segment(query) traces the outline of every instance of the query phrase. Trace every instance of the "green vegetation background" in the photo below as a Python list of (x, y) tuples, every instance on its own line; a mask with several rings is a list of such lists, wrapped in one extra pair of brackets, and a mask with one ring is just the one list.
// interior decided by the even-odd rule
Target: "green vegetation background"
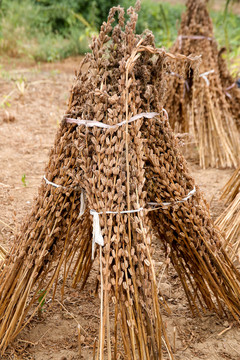
[[(109, 8), (120, 4), (126, 8), (131, 5), (134, 5), (135, 0), (0, 0), (0, 55), (5, 55), (13, 57), (28, 57), (37, 61), (55, 61), (73, 55), (82, 54), (89, 50), (89, 41), (92, 35), (98, 32), (101, 24), (107, 17)], [(167, 3), (162, 3), (151, 0), (143, 0), (137, 30), (139, 33), (148, 28), (154, 33), (157, 45), (169, 48), (172, 44), (176, 37), (181, 18), (181, 14), (184, 10), (184, 6), (180, 5), (171, 5)], [(215, 30), (215, 34), (220, 46), (227, 46), (229, 49), (229, 59), (240, 57), (240, 17), (229, 12), (226, 19), (224, 27), (224, 8), (221, 12), (211, 12)]]

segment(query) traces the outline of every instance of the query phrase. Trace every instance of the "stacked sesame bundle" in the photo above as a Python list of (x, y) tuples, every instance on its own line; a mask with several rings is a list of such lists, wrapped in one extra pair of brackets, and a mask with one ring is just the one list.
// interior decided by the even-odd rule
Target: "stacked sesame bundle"
[(222, 214), (217, 219), (216, 223), (225, 235), (225, 241), (224, 246), (229, 253), (233, 260), (237, 255), (239, 262), (240, 258), (240, 167), (239, 167), (227, 183), (224, 188), (222, 196), (228, 206)]
[[(32, 212), (16, 238), (12, 249), (1, 268), (0, 281), (0, 347), (3, 352), (9, 343), (34, 315), (37, 309), (36, 302), (40, 290), (45, 289), (39, 307), (57, 280), (62, 266), (63, 270), (63, 284), (73, 267), (73, 286), (85, 284), (95, 257), (99, 255), (100, 304), (100, 325), (97, 358), (103, 359), (105, 354), (110, 358), (119, 359), (121, 350), (128, 359), (162, 359), (163, 344), (171, 358), (172, 353), (161, 318), (151, 247), (152, 229), (159, 234), (159, 240), (169, 247), (172, 261), (180, 277), (192, 308), (198, 309), (197, 298), (203, 307), (203, 300), (207, 307), (221, 313), (226, 306), (236, 318), (240, 315), (240, 304), (239, 275), (225, 253), (220, 250), (220, 235), (216, 232), (205, 203), (188, 172), (184, 161), (177, 148), (177, 143), (169, 126), (166, 111), (161, 107), (164, 88), (165, 71), (172, 71), (177, 60), (192, 63), (193, 59), (182, 56), (174, 56), (154, 47), (153, 37), (149, 32), (140, 37), (135, 35), (137, 15), (133, 7), (128, 10), (129, 20), (125, 26), (123, 9), (119, 7), (111, 9), (107, 23), (103, 24), (98, 38), (93, 39), (91, 54), (86, 55), (81, 64), (70, 98), (68, 111), (60, 127), (46, 170), (46, 176), (41, 187)], [(118, 11), (118, 24), (113, 28), (114, 16)], [(27, 319), (27, 315), (34, 306), (31, 316)], [(114, 317), (109, 317), (114, 308)]]
[[(80, 67), (79, 73), (70, 98), (69, 109), (57, 135), (54, 148), (51, 153), (44, 180), (39, 192), (33, 211), (17, 236), (12, 249), (1, 269), (0, 282), (0, 316), (1, 322), (0, 335), (2, 351), (34, 315), (37, 309), (36, 303), (39, 296), (39, 290), (44, 289), (44, 295), (39, 306), (57, 280), (61, 267), (65, 261), (63, 280), (64, 284), (73, 262), (74, 268), (73, 286), (81, 280), (83, 287), (90, 271), (93, 259), (96, 254), (95, 243), (106, 246), (96, 250), (100, 257), (101, 307), (101, 317), (98, 352), (99, 356), (103, 359), (106, 343), (108, 358), (119, 358), (119, 348), (123, 348), (128, 359), (161, 359), (163, 341), (167, 350), (171, 354), (170, 348), (161, 319), (154, 269), (151, 257), (151, 236), (147, 218), (141, 209), (146, 208), (146, 193), (143, 189), (144, 180), (143, 139), (140, 130), (144, 117), (152, 117), (157, 114), (142, 114), (147, 107), (149, 95), (153, 88), (151, 83), (154, 77), (160, 84), (162, 75), (162, 68), (158, 66), (169, 56), (163, 51), (157, 51), (153, 46), (153, 35), (147, 34), (143, 37), (134, 35), (137, 15), (131, 7), (128, 12), (130, 19), (124, 26), (124, 11), (120, 8), (113, 8), (110, 13), (107, 23), (103, 24), (98, 38), (92, 41), (92, 54), (86, 55)], [(114, 341), (110, 335), (110, 303), (115, 309), (114, 324), (112, 328)], [(115, 12), (119, 12), (119, 23), (112, 29)], [(27, 315), (34, 304), (35, 309), (27, 320)], [(77, 118), (84, 119), (80, 126), (76, 126)], [(87, 206), (84, 212), (84, 197)], [(93, 224), (93, 245), (92, 242), (92, 222)]]
[[(204, 168), (209, 167), (237, 167), (240, 153), (240, 143), (239, 133), (236, 127), (236, 121), (233, 114), (230, 110), (220, 78), (218, 63), (218, 53), (217, 44), (213, 36), (213, 28), (211, 20), (208, 13), (205, 0), (187, 0), (187, 12), (183, 15), (180, 29), (178, 34), (178, 38), (171, 50), (174, 53), (181, 53), (187, 56), (191, 54), (198, 55), (202, 55), (202, 61), (199, 68), (199, 75), (194, 78), (192, 69), (185, 77), (178, 73), (174, 76), (170, 75), (170, 84), (166, 98), (166, 103), (165, 107), (169, 112), (170, 122), (174, 131), (188, 132), (195, 137), (198, 148), (200, 165)], [(178, 117), (174, 116), (178, 110)]]

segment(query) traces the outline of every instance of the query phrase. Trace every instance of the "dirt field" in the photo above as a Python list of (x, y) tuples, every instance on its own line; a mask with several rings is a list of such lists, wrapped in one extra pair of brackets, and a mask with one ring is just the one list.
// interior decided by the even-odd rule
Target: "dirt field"
[[(28, 66), (22, 64), (6, 63), (0, 68), (0, 103), (5, 102), (0, 109), (0, 162), (1, 166), (0, 179), (0, 243), (8, 249), (11, 245), (14, 234), (26, 215), (30, 210), (39, 185), (42, 180), (45, 165), (59, 123), (65, 111), (70, 87), (80, 58), (66, 60), (58, 64), (48, 64)], [(77, 328), (78, 323), (82, 326), (81, 338), (82, 354), (81, 359), (92, 360), (92, 352), (99, 325), (99, 299), (93, 295), (95, 287), (95, 275), (94, 270), (85, 289), (81, 294), (79, 288), (73, 289), (67, 284), (64, 299), (58, 294), (54, 303), (48, 297), (40, 317), (36, 317), (19, 335), (1, 359), (69, 360), (80, 359), (78, 351)], [(170, 266), (165, 272), (165, 263), (157, 247), (155, 256), (157, 276), (160, 281), (160, 287), (171, 311), (171, 315), (163, 311), (163, 315), (170, 341), (173, 347), (176, 360), (216, 360), (225, 359), (236, 360), (240, 359), (240, 326), (230, 318), (225, 317), (221, 319), (210, 313), (203, 314), (202, 318), (193, 317), (188, 307), (184, 293), (174, 271)], [(225, 207), (219, 200), (220, 190), (232, 173), (232, 170), (201, 170), (193, 160), (189, 161), (189, 166), (193, 175), (210, 203), (212, 213), (215, 218)], [(167, 353), (163, 359), (168, 359)]]

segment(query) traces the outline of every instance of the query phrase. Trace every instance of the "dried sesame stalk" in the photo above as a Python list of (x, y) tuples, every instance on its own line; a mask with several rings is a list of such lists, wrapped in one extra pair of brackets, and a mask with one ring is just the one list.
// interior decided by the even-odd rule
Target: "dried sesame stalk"
[(240, 244), (239, 240), (240, 238), (240, 166), (231, 177), (224, 187), (222, 197), (228, 205), (224, 212), (220, 215), (216, 221), (216, 224), (225, 235), (224, 247), (229, 254), (233, 261), (236, 257), (239, 262), (240, 254), (240, 250), (239, 252)]

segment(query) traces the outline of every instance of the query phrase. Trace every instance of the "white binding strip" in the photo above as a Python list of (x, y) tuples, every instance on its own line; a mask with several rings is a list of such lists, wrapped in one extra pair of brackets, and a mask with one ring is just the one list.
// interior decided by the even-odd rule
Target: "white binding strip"
[(182, 203), (188, 200), (189, 198), (193, 196), (193, 195), (196, 191), (196, 187), (194, 186), (193, 190), (190, 191), (186, 197), (185, 197), (181, 200), (176, 201), (172, 202), (164, 202), (160, 203), (154, 202), (149, 202), (148, 205), (155, 206), (168, 206), (173, 205), (177, 203)]
[[(104, 246), (104, 240), (101, 231), (99, 215), (104, 213), (102, 212), (99, 212), (99, 213), (95, 210), (91, 209), (93, 210), (90, 210), (90, 213), (93, 217), (93, 230), (92, 249), (92, 260), (94, 259), (95, 245), (96, 243), (101, 246)], [(107, 214), (128, 214), (142, 211), (143, 209), (142, 207), (136, 210), (129, 210), (117, 212), (111, 211), (109, 211), (103, 212)]]
[(206, 39), (211, 41), (214, 38), (210, 37), (209, 37), (201, 35), (180, 35), (178, 36), (179, 44), (179, 48), (183, 47), (182, 46), (182, 39), (198, 40)]
[(190, 90), (188, 82), (188, 80), (185, 80), (183, 76), (179, 75), (179, 74), (174, 72), (170, 72), (170, 75), (178, 77), (180, 79), (184, 80), (184, 90), (183, 97), (185, 97), (185, 92)]
[[(67, 123), (71, 123), (79, 125), (84, 125), (87, 127), (98, 127), (108, 129), (114, 129), (123, 125), (127, 123), (130, 123), (143, 117), (146, 118), (151, 119), (160, 114), (156, 112), (149, 112), (147, 113), (141, 113), (134, 116), (129, 119), (128, 121), (126, 120), (123, 121), (114, 125), (111, 125), (100, 122), (93, 120), (76, 119), (72, 118), (65, 118), (65, 119)], [(163, 111), (168, 120), (168, 114), (166, 110), (167, 109), (162, 108), (162, 110)]]
[(170, 75), (175, 76), (181, 79), (184, 79), (183, 76), (179, 75), (179, 74), (174, 72), (170, 72)]
[[(83, 215), (86, 209), (86, 194), (84, 190), (85, 189), (81, 189), (80, 202), (80, 207), (79, 218)], [(48, 180), (44, 174), (43, 179), (45, 180), (46, 184), (53, 186), (53, 187), (66, 189), (67, 188), (63, 186), (55, 183)]]
[(82, 189), (81, 188), (80, 203), (80, 207), (79, 218), (83, 215), (86, 209), (86, 194), (84, 190)]
[(93, 230), (92, 247), (92, 260), (94, 260), (95, 245), (96, 243), (100, 245), (100, 246), (104, 246), (104, 240), (101, 231), (100, 223), (99, 218), (99, 213), (98, 213), (94, 210), (90, 210), (90, 213), (93, 217)]
[[(90, 213), (93, 217), (93, 229), (92, 250), (92, 260), (94, 259), (95, 245), (96, 243), (100, 245), (100, 246), (104, 246), (104, 240), (101, 231), (99, 215), (104, 214), (102, 213), (109, 214), (126, 214), (138, 212), (144, 210), (142, 207), (136, 210), (129, 210), (117, 212), (113, 211), (99, 212), (99, 213), (95, 210), (90, 210)], [(194, 186), (193, 190), (190, 191), (187, 196), (185, 196), (182, 200), (171, 202), (165, 202), (161, 203), (153, 202), (149, 202), (148, 205), (155, 206), (168, 206), (173, 205), (177, 203), (182, 203), (188, 200), (196, 191), (196, 187)]]
[(214, 73), (216, 71), (213, 69), (211, 70), (210, 70), (199, 75), (199, 77), (202, 77), (205, 81), (207, 85), (208, 87), (210, 83), (207, 77), (207, 75)]
[(209, 37), (201, 35), (181, 35), (177, 38), (186, 39), (190, 39), (197, 40), (206, 39), (210, 40), (214, 39), (211, 37)]
[(227, 91), (231, 89), (236, 86), (236, 85), (235, 81), (233, 84), (226, 88), (225, 87), (225, 91)]
[[(208, 79), (207, 76), (208, 75), (212, 73), (214, 73), (214, 69), (213, 69), (211, 70), (210, 70), (199, 75), (199, 77), (202, 77), (205, 81), (207, 85), (208, 87), (209, 85), (210, 84)], [(181, 79), (185, 79), (180, 75), (176, 73), (172, 72), (169, 74), (177, 77)], [(189, 86), (187, 80), (185, 82), (185, 86), (187, 87), (187, 91), (189, 91)]]
[(50, 185), (57, 188), (62, 188), (60, 187), (64, 188), (63, 187), (62, 185), (59, 185), (48, 180), (45, 176), (44, 174), (43, 179), (45, 180), (46, 184)]

